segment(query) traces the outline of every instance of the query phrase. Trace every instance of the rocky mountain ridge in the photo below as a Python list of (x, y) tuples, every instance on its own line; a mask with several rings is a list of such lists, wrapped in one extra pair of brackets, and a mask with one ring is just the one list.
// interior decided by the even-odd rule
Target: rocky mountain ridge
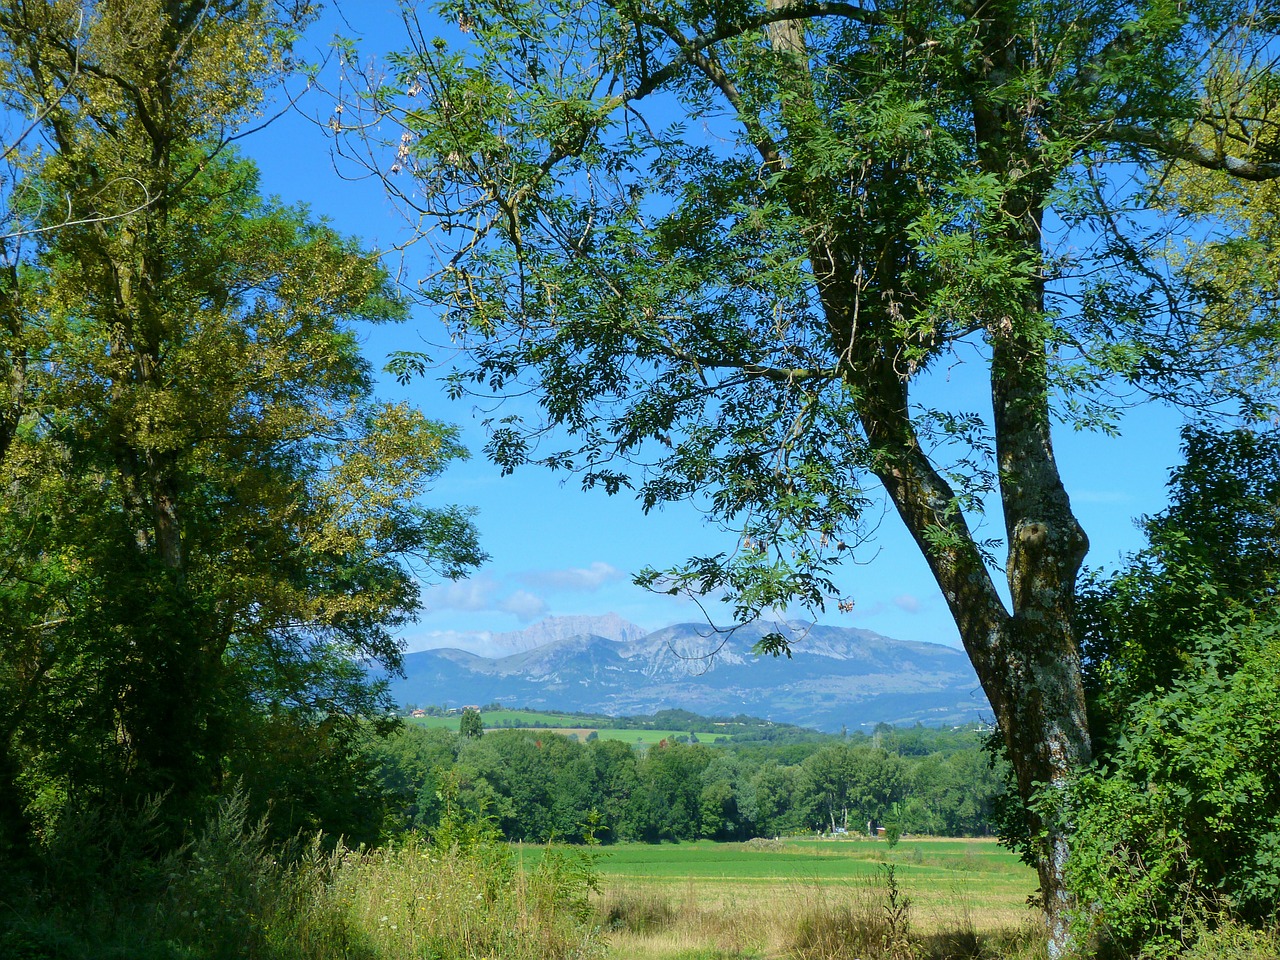
[[(941, 725), (991, 719), (991, 711), (964, 652), (944, 645), (896, 640), (865, 630), (797, 622), (747, 624), (732, 631), (716, 631), (706, 624), (677, 624), (649, 633), (613, 614), (603, 618), (551, 618), (532, 627), (527, 637), (511, 636), (507, 642), (516, 652), (495, 659), (451, 648), (406, 654), (403, 677), (391, 680), (392, 695), (402, 704), (483, 704), (497, 701), (506, 705), (624, 715), (649, 714), (667, 708), (684, 708), (707, 716), (746, 714), (833, 731), (866, 727), (879, 723)], [(792, 659), (756, 656), (751, 649), (765, 634), (778, 629), (793, 641)]]

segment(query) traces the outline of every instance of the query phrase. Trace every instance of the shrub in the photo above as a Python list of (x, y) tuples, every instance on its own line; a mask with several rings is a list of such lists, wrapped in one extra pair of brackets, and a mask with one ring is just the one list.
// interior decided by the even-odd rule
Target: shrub
[(485, 840), (483, 829), (455, 823), (445, 845), (413, 836), (398, 845), (371, 850), (352, 850), (319, 837), (282, 846), (266, 843), (266, 824), (248, 822), (246, 798), (236, 793), (225, 799), (203, 830), (186, 847), (159, 860), (141, 860), (117, 868), (117, 875), (149, 879), (105, 890), (90, 877), (79, 878), (85, 893), (73, 901), (32, 894), (4, 905), (0, 920), (0, 956), (24, 960), (414, 960), (461, 960), (484, 956), (515, 960), (575, 960), (597, 954), (599, 946), (584, 904), (595, 879), (589, 853), (555, 855), (529, 874), (514, 868), (506, 844)]
[(1280, 741), (1280, 617), (1273, 606), (1269, 619), (1233, 626), (1199, 641), (1193, 665), (1168, 690), (1139, 699), (1130, 712), (1122, 740), (1106, 763), (1080, 777), (1068, 791), (1075, 838), (1068, 876), (1082, 907), (1075, 921), (1078, 935), (1125, 956), (1172, 957), (1213, 930), (1223, 914), (1256, 926), (1271, 923), (1280, 908), (1280, 756), (1273, 746)]

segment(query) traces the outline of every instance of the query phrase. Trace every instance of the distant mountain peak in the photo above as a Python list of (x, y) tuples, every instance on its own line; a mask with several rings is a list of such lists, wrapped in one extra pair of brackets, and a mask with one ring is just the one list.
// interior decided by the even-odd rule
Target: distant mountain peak
[[(679, 623), (648, 634), (614, 614), (599, 617), (550, 617), (529, 628), (492, 638), (504, 642), (492, 657), (469, 655), (457, 650), (429, 650), (405, 655), (405, 677), (391, 679), (391, 692), (401, 703), (490, 703), (622, 715), (648, 714), (677, 707), (709, 716), (743, 713), (830, 730), (887, 722), (897, 724), (963, 723), (990, 717), (990, 709), (964, 651), (938, 644), (898, 641), (867, 630), (796, 622), (746, 624), (731, 632), (718, 632), (707, 623)], [(756, 656), (751, 646), (771, 630), (782, 630), (796, 643), (793, 660)]]
[(583, 636), (597, 636), (620, 642), (630, 642), (638, 640), (646, 635), (647, 631), (611, 612), (603, 615), (550, 616), (526, 628), (516, 631), (494, 634), (492, 640), (494, 646), (514, 653), (529, 650), (574, 637)]

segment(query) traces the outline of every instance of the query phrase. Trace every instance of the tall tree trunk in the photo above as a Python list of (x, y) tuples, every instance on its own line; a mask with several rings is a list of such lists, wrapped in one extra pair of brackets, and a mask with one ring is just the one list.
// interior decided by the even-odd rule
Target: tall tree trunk
[[(835, 355), (873, 453), (873, 468), (928, 563), (946, 599), (966, 649), (994, 711), (1024, 802), (1042, 786), (1057, 787), (1092, 756), (1072, 613), (1076, 579), (1089, 542), (1071, 510), (1053, 454), (1050, 432), (1048, 364), (1040, 226), (1046, 182), (1050, 180), (1026, 135), (1028, 105), (974, 98), (973, 119), (980, 166), (1007, 187), (1001, 208), (989, 218), (1000, 227), (988, 239), (1026, 273), (1009, 277), (1008, 304), (989, 306), (986, 332), (991, 351), (992, 421), (1008, 554), (1006, 564), (1011, 610), (996, 587), (952, 487), (931, 462), (911, 420), (907, 388), (910, 372), (900, 363), (901, 323), (911, 298), (896, 295), (901, 280), (893, 265), (911, 262), (908, 237), (885, 235), (872, 280), (858, 270), (858, 242), (842, 253), (839, 224), (809, 250)], [(1073, 905), (1064, 879), (1068, 847), (1066, 824), (1028, 809), (1028, 830), (1038, 839), (1037, 867), (1052, 955), (1060, 956), (1069, 949), (1068, 915)], [(983, 28), (987, 76), (977, 89), (999, 94), (1001, 71), (1010, 70), (1015, 43), (994, 21)], [(798, 22), (787, 21), (771, 26), (774, 50), (794, 57), (796, 89), (806, 89), (803, 33)], [(793, 191), (792, 203), (821, 222), (820, 199)], [(812, 102), (787, 113), (788, 124), (811, 122)]]
[[(1006, 607), (964, 517), (956, 493), (928, 458), (909, 414), (907, 379), (896, 355), (895, 316), (882, 303), (894, 300), (886, 281), (875, 297), (862, 297), (865, 278), (853, 275), (828, 248), (811, 250), (827, 320), (835, 354), (842, 357), (842, 373), (874, 455), (873, 468), (926, 559), (946, 599), (966, 649), (996, 715), (1023, 800), (1031, 799), (1039, 785), (1058, 786), (1091, 757), (1077, 645), (1071, 615), (1077, 576), (1088, 542), (1071, 509), (1055, 462), (1051, 445), (1046, 348), (1039, 285), (1032, 283), (1017, 318), (999, 317), (990, 329), (993, 424), (1008, 552), (1006, 571), (1013, 609)], [(1037, 851), (1037, 867), (1053, 955), (1068, 950), (1067, 914), (1073, 905), (1063, 878), (1068, 845), (1063, 823), (1028, 812), (1030, 835), (1045, 838)], [(1025, 235), (1013, 237), (1027, 257), (1039, 257), (1036, 240)]]
[[(1069, 507), (1049, 444), (1047, 404), (1031, 363), (1018, 375), (993, 371), (994, 416), (1008, 546), (1007, 573), (1013, 610), (1006, 607), (980, 555), (953, 491), (924, 454), (906, 413), (906, 392), (887, 358), (870, 359), (857, 367), (862, 376), (849, 389), (858, 391), (861, 420), (878, 458), (877, 474), (928, 563), (948, 603), (966, 649), (994, 711), (1024, 800), (1031, 799), (1038, 785), (1058, 786), (1091, 755), (1085, 714), (1079, 651), (1071, 626), (1076, 577), (1088, 543)], [(1046, 838), (1037, 852), (1037, 867), (1054, 956), (1067, 949), (1066, 913), (1072, 906), (1063, 878), (1068, 844), (1061, 824), (1029, 813), (1031, 834)], [(1032, 416), (1028, 407), (1041, 402), (1044, 416)]]
[(171, 306), (156, 300), (164, 267), (153, 235), (161, 230), (166, 205), (157, 203), (117, 237), (104, 237), (103, 255), (109, 259), (114, 285), (111, 352), (118, 358), (111, 394), (118, 411), (113, 424), (112, 447), (124, 511), (131, 521), (136, 560), (135, 596), (148, 598), (149, 606), (139, 610), (122, 610), (122, 619), (135, 634), (133, 681), (122, 702), (123, 717), (135, 755), (146, 773), (134, 783), (138, 791), (169, 793), (180, 813), (185, 799), (205, 793), (214, 777), (211, 767), (217, 752), (208, 742), (209, 693), (201, 684), (207, 663), (200, 621), (187, 583), (181, 512), (182, 451), (173, 448), (168, 424), (151, 422), (146, 400), (167, 391), (163, 346), (174, 322)]

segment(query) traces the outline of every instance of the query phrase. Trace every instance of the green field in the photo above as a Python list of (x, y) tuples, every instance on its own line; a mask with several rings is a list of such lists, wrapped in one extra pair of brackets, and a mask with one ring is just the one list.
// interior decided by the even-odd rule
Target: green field
[[(758, 840), (741, 843), (622, 844), (597, 849), (601, 910), (608, 911), (610, 904), (657, 904), (673, 918), (659, 929), (643, 932), (615, 931), (608, 956), (621, 960), (660, 960), (671, 957), (708, 956), (778, 957), (800, 914), (811, 910), (852, 909), (881, 917), (887, 892), (886, 869), (891, 863), (900, 894), (909, 901), (911, 929), (926, 935), (969, 930), (984, 935), (1023, 935), (1036, 921), (1026, 904), (1037, 885), (1034, 873), (1013, 854), (988, 839), (905, 839), (892, 848), (884, 840), (845, 838), (834, 840), (804, 839)], [(519, 858), (530, 867), (545, 855), (543, 846), (517, 846)]]
[[(588, 718), (566, 714), (555, 714), (508, 710), (485, 712), (482, 716), (486, 731), (506, 729), (527, 729), (545, 733), (577, 736), (580, 741), (593, 732), (601, 739), (613, 739), (640, 746), (652, 746), (664, 739), (689, 736), (689, 731), (672, 729), (662, 730), (624, 729), (593, 725)], [(443, 728), (458, 731), (461, 715), (409, 718), (408, 722), (430, 728)], [(699, 742), (710, 745), (717, 738), (712, 733), (698, 733)]]
[[(961, 881), (977, 890), (997, 896), (1007, 890), (1020, 905), (1035, 885), (1034, 872), (1020, 862), (1018, 856), (989, 839), (906, 838), (892, 848), (883, 840), (853, 838), (832, 840), (814, 839), (757, 840), (740, 843), (721, 843), (710, 841), (658, 844), (625, 843), (599, 848), (598, 870), (603, 877), (658, 882), (698, 880), (719, 881), (754, 881), (860, 880), (876, 876), (884, 865), (893, 864), (900, 879), (916, 887)], [(525, 862), (537, 863), (544, 848), (535, 844), (516, 845)]]
[[(500, 710), (481, 713), (486, 728), (514, 727), (532, 727), (536, 725), (541, 728), (552, 727), (576, 728), (583, 726), (585, 718), (568, 714), (547, 713), (513, 710)], [(442, 727), (457, 731), (460, 720), (460, 713), (447, 716), (411, 718), (410, 722), (429, 727)]]

